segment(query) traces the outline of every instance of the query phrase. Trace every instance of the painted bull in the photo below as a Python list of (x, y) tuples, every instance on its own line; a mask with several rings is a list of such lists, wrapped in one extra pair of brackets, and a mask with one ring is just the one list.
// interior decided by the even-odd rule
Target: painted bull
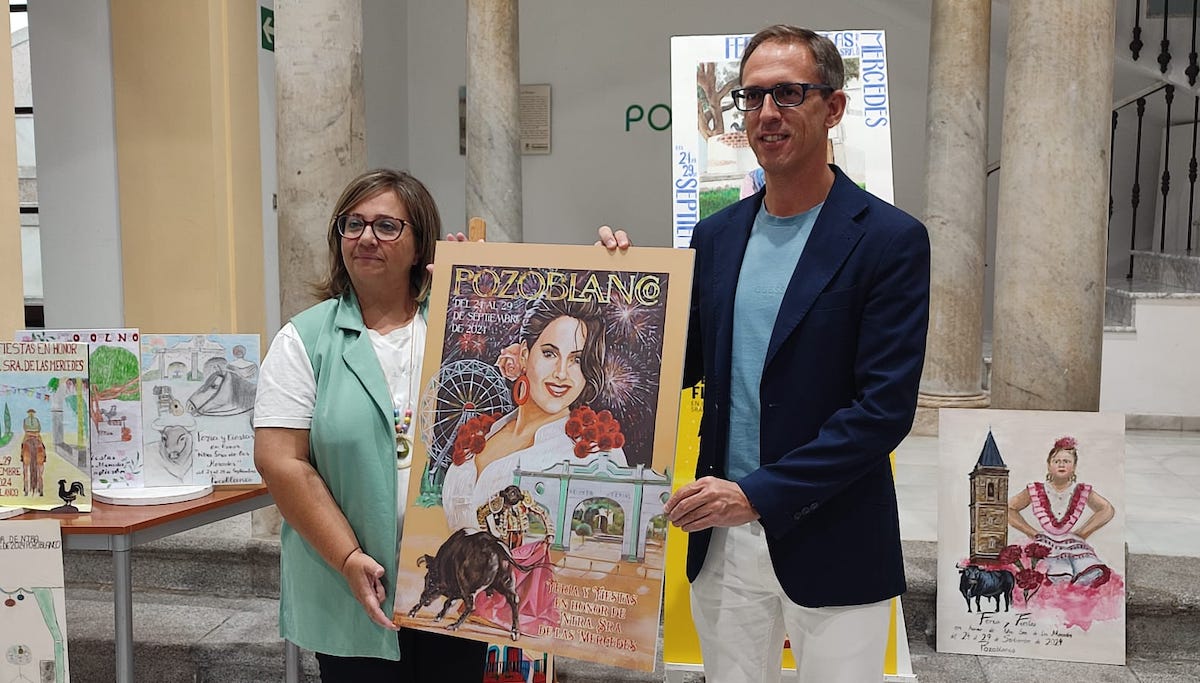
[(527, 567), (515, 561), (504, 543), (488, 533), (462, 529), (451, 535), (441, 546), (435, 556), (424, 554), (416, 563), (427, 567), (424, 588), (419, 600), (407, 613), (410, 618), (439, 597), (444, 597), (444, 602), (434, 621), (442, 620), (454, 600), (462, 600), (464, 608), (456, 621), (446, 628), (452, 631), (457, 630), (474, 610), (475, 595), (482, 590), (490, 596), (497, 591), (506, 599), (512, 614), (510, 636), (515, 642), (520, 636), (518, 617), (518, 598), (515, 590), (512, 566), (527, 572), (534, 569), (533, 565)]
[(190, 413), (203, 416), (225, 416), (241, 414), (250, 411), (253, 407), (256, 389), (256, 385), (239, 374), (227, 364), (221, 364), (188, 399), (187, 408)]
[(960, 574), (960, 591), (967, 603), (968, 612), (971, 612), (971, 598), (974, 598), (976, 611), (981, 611), (980, 604), (981, 597), (994, 599), (996, 612), (1000, 611), (1000, 598), (1004, 597), (1004, 610), (1008, 612), (1015, 584), (1014, 576), (1010, 571), (1002, 569), (996, 570), (986, 570), (974, 565), (967, 565), (966, 567), (958, 566)]

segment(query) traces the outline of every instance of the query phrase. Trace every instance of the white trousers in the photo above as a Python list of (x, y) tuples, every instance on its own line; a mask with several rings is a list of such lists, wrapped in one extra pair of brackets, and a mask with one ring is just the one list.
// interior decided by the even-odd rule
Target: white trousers
[[(787, 597), (774, 573), (764, 532), (758, 521), (735, 527), (714, 529), (704, 566), (691, 587), (692, 614), (700, 640), (706, 683), (778, 683), (781, 679), (783, 643), (786, 635), (797, 663), (797, 683), (871, 683), (881, 681), (890, 619), (890, 600), (860, 606), (810, 608), (797, 605)], [(833, 558), (814, 558), (810, 561), (833, 561)]]

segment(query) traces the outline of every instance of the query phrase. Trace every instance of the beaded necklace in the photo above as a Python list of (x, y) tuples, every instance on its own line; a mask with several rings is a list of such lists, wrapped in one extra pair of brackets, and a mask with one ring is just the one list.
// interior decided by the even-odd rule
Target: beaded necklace
[(413, 438), (411, 432), (413, 406), (416, 394), (419, 389), (419, 369), (416, 364), (417, 330), (417, 321), (415, 315), (410, 327), (410, 357), (408, 367), (408, 374), (409, 390), (407, 398), (407, 404), (402, 412), (400, 407), (394, 407), (394, 421), (396, 436), (397, 467), (402, 469), (410, 466), (413, 447)]

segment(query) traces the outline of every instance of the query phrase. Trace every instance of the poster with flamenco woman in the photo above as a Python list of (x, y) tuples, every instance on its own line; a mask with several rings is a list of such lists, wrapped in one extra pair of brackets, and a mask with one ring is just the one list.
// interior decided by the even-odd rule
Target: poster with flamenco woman
[(667, 523), (662, 507), (669, 496), (692, 271), (692, 253), (680, 250), (636, 248), (612, 255), (601, 248), (511, 244), (438, 243), (419, 404), (398, 417), (399, 448), (413, 453), (396, 592), (396, 618), (401, 625), (647, 671), (655, 667)]
[(943, 409), (940, 414), (939, 551), (937, 605), (937, 650), (943, 652), (1113, 664), (1125, 664), (1125, 569), (1124, 418), (1122, 414)]

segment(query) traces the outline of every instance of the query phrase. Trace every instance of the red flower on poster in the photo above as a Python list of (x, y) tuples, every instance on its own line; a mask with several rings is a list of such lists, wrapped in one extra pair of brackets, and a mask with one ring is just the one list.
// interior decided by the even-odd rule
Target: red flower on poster
[(1022, 553), (1021, 547), (1017, 545), (1009, 545), (1001, 550), (997, 558), (997, 562), (1001, 564), (1019, 564)]
[(1048, 546), (1038, 543), (1030, 543), (1025, 548), (1025, 555), (1034, 561), (1036, 565), (1036, 561), (1048, 557), (1050, 550)]
[(481, 414), (465, 422), (459, 429), (453, 445), (452, 460), (456, 465), (462, 465), (471, 457), (480, 453), (486, 445), (486, 436), (499, 415), (495, 414)]
[(565, 427), (565, 434), (575, 442), (574, 455), (582, 459), (593, 453), (609, 451), (623, 446), (625, 442), (624, 436), (621, 432), (619, 422), (609, 410), (602, 410), (597, 413), (587, 406), (580, 406), (572, 411)]

